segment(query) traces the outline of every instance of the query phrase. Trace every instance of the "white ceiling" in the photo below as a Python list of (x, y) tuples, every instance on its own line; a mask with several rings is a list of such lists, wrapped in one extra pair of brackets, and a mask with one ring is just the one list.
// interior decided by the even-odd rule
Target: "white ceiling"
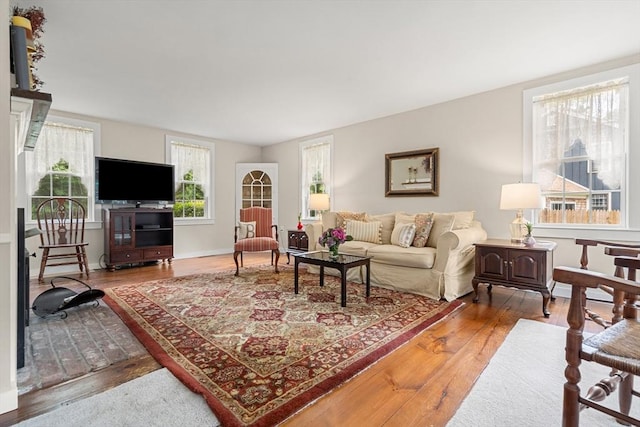
[(14, 2), (22, 6), (42, 5), (47, 19), (42, 40), (47, 55), (38, 65), (38, 75), (45, 83), (41, 91), (53, 93), (53, 109), (156, 127), (218, 139), (266, 145), (401, 112), (640, 52), (640, 0), (617, 1), (477, 0), (374, 1), (284, 0), (213, 1), (209, 0), (22, 0)]

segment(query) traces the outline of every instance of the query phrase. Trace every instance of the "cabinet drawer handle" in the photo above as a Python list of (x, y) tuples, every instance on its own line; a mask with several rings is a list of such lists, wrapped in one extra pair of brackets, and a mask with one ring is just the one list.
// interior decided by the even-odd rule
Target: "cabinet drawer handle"
[(126, 257), (129, 258), (130, 258), (130, 254), (126, 254)]

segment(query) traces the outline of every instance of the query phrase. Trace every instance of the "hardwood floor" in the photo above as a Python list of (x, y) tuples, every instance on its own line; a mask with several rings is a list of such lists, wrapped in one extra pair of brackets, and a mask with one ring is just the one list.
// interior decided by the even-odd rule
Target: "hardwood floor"
[[(551, 317), (543, 318), (541, 294), (494, 286), (490, 298), (486, 286), (480, 285), (480, 303), (473, 304), (471, 294), (460, 299), (466, 304), (443, 321), (433, 326), (356, 377), (334, 390), (283, 423), (284, 426), (312, 425), (317, 426), (442, 426), (447, 423), (518, 319), (525, 318), (566, 327), (568, 299), (558, 298), (549, 305)], [(150, 356), (145, 355), (43, 390), (34, 391), (19, 396), (19, 409), (0, 416), (0, 426), (10, 425), (113, 387), (161, 367)], [(124, 269), (114, 272), (92, 271), (89, 283), (94, 287), (103, 289), (124, 284), (204, 272), (231, 270), (235, 268), (231, 254), (210, 257), (176, 260), (172, 263)], [(270, 254), (249, 253), (244, 256), (245, 266), (270, 263)], [(38, 295), (50, 286), (31, 281), (31, 296)], [(597, 331), (598, 327), (587, 322), (586, 330)], [(286, 257), (280, 256), (281, 263), (286, 263)], [(608, 305), (602, 304), (604, 313)]]

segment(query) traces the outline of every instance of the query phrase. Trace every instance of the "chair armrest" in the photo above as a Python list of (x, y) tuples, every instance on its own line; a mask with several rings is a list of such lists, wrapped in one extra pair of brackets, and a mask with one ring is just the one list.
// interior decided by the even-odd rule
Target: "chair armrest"
[(319, 237), (322, 235), (323, 229), (322, 222), (315, 222), (313, 223), (309, 223), (305, 225), (305, 231), (307, 235), (308, 239), (308, 251), (314, 251), (318, 250), (317, 246)]
[(640, 283), (622, 278), (608, 275), (593, 271), (570, 267), (561, 266), (554, 268), (553, 279), (558, 282), (569, 284), (573, 286), (588, 288), (597, 288), (601, 286), (608, 286), (616, 290), (635, 295), (640, 294)]
[(234, 243), (237, 243), (238, 237), (238, 232), (240, 227), (237, 224), (234, 228)]
[[(273, 224), (270, 226), (274, 229), (275, 233), (275, 240), (279, 242), (278, 230), (278, 226), (274, 224)], [(272, 232), (273, 234), (273, 231)]]
[(435, 271), (445, 271), (449, 256), (452, 251), (470, 250), (474, 249), (474, 244), (487, 239), (487, 233), (479, 224), (469, 228), (448, 231), (442, 234), (437, 241), (436, 250), (436, 257), (434, 267)]

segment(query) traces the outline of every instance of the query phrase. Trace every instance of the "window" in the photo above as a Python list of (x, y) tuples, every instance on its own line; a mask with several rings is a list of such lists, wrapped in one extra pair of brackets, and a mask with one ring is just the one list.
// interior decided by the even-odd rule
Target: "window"
[(628, 199), (634, 195), (629, 190), (628, 183), (633, 181), (627, 171), (627, 163), (639, 153), (630, 152), (629, 142), (638, 124), (632, 113), (633, 106), (638, 106), (638, 92), (630, 82), (639, 81), (640, 67), (636, 65), (526, 91), (524, 95), (525, 153), (530, 157), (530, 166), (525, 166), (525, 179), (540, 183), (545, 201), (545, 208), (540, 211), (537, 220), (539, 226), (594, 229), (625, 229), (630, 227), (628, 209), (639, 202)]
[(27, 210), (31, 212), (31, 221), (36, 219), (35, 213), (39, 204), (48, 198), (56, 196), (69, 197), (76, 199), (85, 207), (87, 221), (93, 221), (95, 216), (94, 195), (94, 157), (99, 139), (99, 124), (91, 123), (50, 116), (43, 126), (37, 143), (33, 151), (24, 151), (24, 166), (25, 176), (24, 180)]
[(333, 140), (333, 135), (312, 140), (306, 141), (300, 143), (301, 198), (301, 211), (303, 219), (318, 219), (320, 213), (309, 209), (309, 202), (310, 194), (324, 193), (331, 195), (331, 164)]
[(175, 166), (175, 191), (174, 218), (194, 222), (200, 220), (213, 220), (213, 168), (214, 144), (207, 142), (193, 140), (171, 136), (166, 136), (167, 161)]

